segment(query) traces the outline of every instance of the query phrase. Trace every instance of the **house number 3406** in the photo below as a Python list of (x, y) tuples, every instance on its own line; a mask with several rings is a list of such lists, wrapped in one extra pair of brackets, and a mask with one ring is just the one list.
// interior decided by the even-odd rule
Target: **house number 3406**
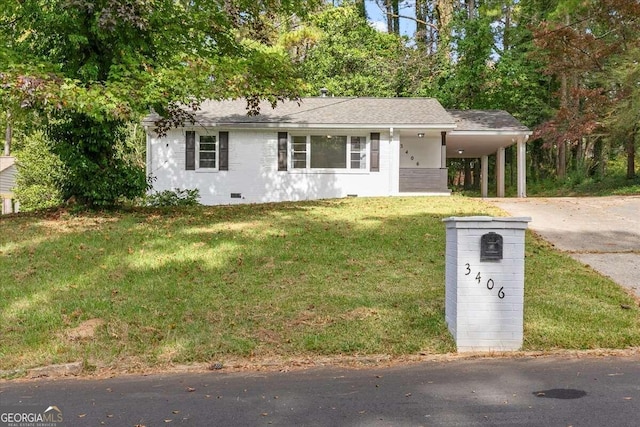
[[(495, 284), (493, 279), (489, 278), (486, 283), (487, 289), (491, 291), (495, 288)], [(472, 275), (471, 267), (469, 263), (465, 263), (465, 276)], [(498, 297), (501, 299), (505, 298), (504, 287), (500, 287), (498, 291)], [(476, 282), (479, 284), (482, 282), (482, 275), (480, 271), (478, 271), (475, 277)]]

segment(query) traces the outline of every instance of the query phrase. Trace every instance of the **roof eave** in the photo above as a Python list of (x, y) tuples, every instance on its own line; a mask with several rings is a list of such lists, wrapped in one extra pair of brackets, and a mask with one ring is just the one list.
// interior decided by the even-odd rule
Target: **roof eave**
[(529, 130), (499, 130), (495, 129), (489, 130), (455, 130), (455, 129), (451, 131), (451, 135), (462, 136), (468, 136), (491, 135), (516, 136), (530, 136), (533, 132)]
[[(186, 125), (182, 127), (213, 127), (257, 129), (355, 129), (387, 129), (391, 128), (398, 129), (430, 129), (451, 130), (455, 129), (455, 124), (447, 123), (442, 123), (438, 124), (430, 123), (400, 124), (368, 123), (363, 124), (351, 123), (289, 123), (283, 122), (279, 123), (269, 122), (240, 123), (236, 122), (207, 122), (199, 121), (191, 125)], [(152, 120), (144, 120), (143, 125), (152, 126), (156, 123)]]

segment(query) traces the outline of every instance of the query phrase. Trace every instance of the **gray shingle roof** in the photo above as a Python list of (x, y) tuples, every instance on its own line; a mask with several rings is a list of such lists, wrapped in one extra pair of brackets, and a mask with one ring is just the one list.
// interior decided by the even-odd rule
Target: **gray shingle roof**
[(454, 119), (457, 126), (454, 131), (521, 131), (525, 132), (530, 130), (526, 126), (522, 125), (518, 120), (506, 111), (498, 110), (446, 110)]
[[(260, 103), (260, 115), (247, 116), (247, 103), (244, 99), (203, 102), (200, 110), (196, 114), (197, 123), (204, 126), (215, 125), (281, 126), (344, 127), (376, 127), (455, 128), (455, 131), (474, 131), (529, 132), (528, 128), (506, 111), (498, 110), (445, 110), (437, 100), (432, 98), (381, 98), (359, 97), (314, 97), (302, 98), (300, 102), (290, 101), (278, 103), (275, 109), (267, 102)], [(152, 124), (159, 116), (151, 115), (145, 118), (145, 123)]]
[[(202, 125), (222, 124), (287, 125), (367, 126), (396, 126), (437, 127), (452, 128), (454, 123), (452, 118), (435, 98), (416, 98), (317, 97), (313, 98), (303, 98), (300, 102), (290, 101), (279, 103), (274, 110), (267, 102), (260, 103), (260, 115), (248, 116), (245, 99), (218, 101), (207, 101), (202, 104), (201, 110), (196, 113), (197, 122)], [(154, 121), (151, 116), (144, 121)]]

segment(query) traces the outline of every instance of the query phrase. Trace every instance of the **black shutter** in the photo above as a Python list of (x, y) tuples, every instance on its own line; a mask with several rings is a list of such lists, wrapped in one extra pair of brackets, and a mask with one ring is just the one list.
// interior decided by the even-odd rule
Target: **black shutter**
[(287, 146), (288, 136), (287, 132), (278, 132), (278, 171), (287, 171)]
[(228, 171), (228, 162), (229, 140), (229, 132), (219, 132), (219, 171)]
[(186, 147), (185, 151), (186, 155), (185, 162), (185, 170), (195, 170), (195, 151), (196, 147), (195, 136), (195, 131), (186, 131)]
[(370, 136), (371, 142), (371, 146), (370, 150), (371, 154), (370, 163), (370, 171), (375, 172), (379, 172), (380, 154), (380, 133), (371, 133)]

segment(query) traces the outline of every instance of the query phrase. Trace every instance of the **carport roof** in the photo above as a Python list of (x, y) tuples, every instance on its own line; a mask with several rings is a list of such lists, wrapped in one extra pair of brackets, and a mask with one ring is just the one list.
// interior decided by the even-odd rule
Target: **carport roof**
[(456, 124), (455, 131), (521, 131), (526, 132), (530, 130), (527, 127), (521, 124), (517, 119), (507, 112), (502, 110), (446, 110), (453, 118)]
[(526, 140), (532, 132), (508, 112), (501, 110), (446, 110), (453, 117), (457, 127), (447, 134), (447, 158), (477, 158), (496, 153), (498, 149), (508, 147), (520, 140)]

